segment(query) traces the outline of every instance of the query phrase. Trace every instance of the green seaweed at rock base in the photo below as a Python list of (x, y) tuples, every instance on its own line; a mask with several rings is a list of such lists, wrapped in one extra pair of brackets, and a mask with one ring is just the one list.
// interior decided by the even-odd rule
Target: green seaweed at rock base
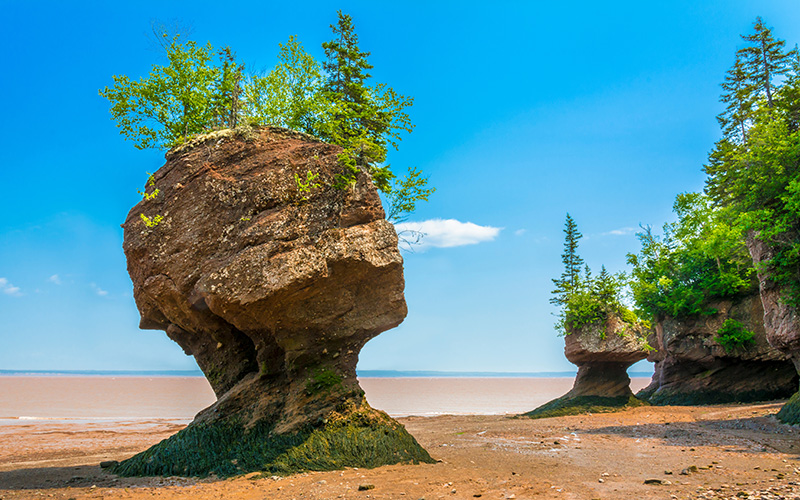
[(538, 419), (592, 413), (603, 413), (619, 411), (631, 407), (648, 406), (648, 403), (632, 395), (628, 396), (611, 397), (591, 396), (583, 396), (571, 397), (565, 396), (551, 401), (529, 412), (519, 415), (519, 417), (524, 417)]
[(401, 425), (382, 413), (366, 408), (344, 414), (334, 413), (323, 426), (290, 434), (273, 435), (274, 426), (263, 421), (248, 430), (234, 422), (203, 423), (192, 425), (145, 451), (114, 466), (111, 472), (123, 476), (188, 476), (203, 477), (213, 474), (219, 477), (227, 477), (254, 471), (263, 471), (279, 475), (286, 475), (299, 472), (335, 470), (350, 467), (372, 468), (396, 463), (434, 463), (433, 459)]
[(797, 392), (788, 400), (776, 415), (776, 418), (782, 423), (790, 425), (796, 425), (800, 424), (800, 392)]

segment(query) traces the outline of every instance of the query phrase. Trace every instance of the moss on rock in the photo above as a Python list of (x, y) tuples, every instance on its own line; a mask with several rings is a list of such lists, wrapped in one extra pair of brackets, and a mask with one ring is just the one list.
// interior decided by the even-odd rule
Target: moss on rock
[(781, 392), (762, 390), (755, 390), (743, 392), (730, 392), (715, 390), (697, 390), (693, 392), (687, 392), (679, 390), (673, 391), (663, 389), (659, 391), (643, 390), (637, 393), (636, 397), (656, 406), (695, 406), (734, 403), (745, 403), (776, 400), (787, 396)]
[(263, 421), (248, 429), (235, 422), (191, 425), (164, 441), (137, 455), (114, 466), (111, 472), (123, 476), (188, 476), (203, 477), (214, 474), (221, 478), (256, 471), (263, 471), (280, 476), (305, 471), (323, 471), (354, 467), (369, 468), (400, 463), (434, 463), (433, 459), (401, 425), (384, 413), (365, 406), (359, 409), (347, 408), (341, 412), (331, 412), (323, 425), (292, 434), (276, 435), (272, 433), (275, 426)]
[(520, 417), (535, 418), (533, 419), (555, 417), (584, 414), (589, 413), (603, 413), (619, 411), (629, 407), (647, 406), (648, 403), (639, 399), (632, 395), (628, 396), (611, 397), (593, 396), (582, 396), (572, 397), (568, 395), (551, 401), (529, 412), (520, 415)]
[(800, 392), (797, 392), (788, 400), (777, 414), (776, 418), (782, 423), (790, 425), (800, 425)]

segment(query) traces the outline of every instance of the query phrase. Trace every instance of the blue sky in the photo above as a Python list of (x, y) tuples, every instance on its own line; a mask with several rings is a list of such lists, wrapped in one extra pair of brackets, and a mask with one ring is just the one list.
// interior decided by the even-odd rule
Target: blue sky
[(249, 68), (270, 69), (280, 43), (295, 35), (319, 59), (339, 8), (353, 16), (363, 50), (372, 51), (373, 77), (416, 99), (410, 115), (417, 128), (390, 157), (392, 165), (421, 167), (439, 191), (410, 219), (430, 233), (426, 246), (405, 254), (409, 314), (403, 325), (374, 339), (362, 350), (360, 369), (484, 371), (557, 371), (574, 369), (563, 356), (563, 340), (554, 332), (549, 280), (560, 275), (564, 214), (570, 212), (584, 235), (579, 252), (593, 268), (625, 269), (625, 253), (638, 250), (635, 232), (640, 224), (659, 226), (672, 218), (671, 205), (676, 193), (703, 188), (702, 164), (718, 135), (719, 85), (757, 14), (792, 45), (800, 40), (800, 3), (793, 1), (547, 2), (408, 2), (390, 8), (386, 2), (263, 2), (31, 2), (0, 0), (2, 54), (0, 148), (3, 187), (0, 209), (0, 369), (192, 369), (197, 365), (160, 331), (140, 331), (122, 248), (122, 224), (149, 172), (163, 165), (163, 153), (137, 150), (119, 135), (97, 90), (111, 83), (112, 75), (144, 76), (160, 56), (147, 36), (151, 20), (190, 24), (194, 40), (232, 47)]

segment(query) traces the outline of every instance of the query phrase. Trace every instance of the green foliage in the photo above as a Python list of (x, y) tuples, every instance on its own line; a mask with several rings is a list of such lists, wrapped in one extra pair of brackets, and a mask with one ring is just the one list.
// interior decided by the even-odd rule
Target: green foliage
[(742, 128), (746, 133), (732, 134), (724, 128), (725, 136), (714, 146), (705, 169), (707, 174), (706, 191), (716, 205), (727, 208), (741, 230), (750, 232), (769, 245), (773, 257), (760, 269), (782, 289), (783, 300), (795, 307), (800, 307), (800, 154), (800, 64), (798, 50), (784, 51), (785, 42), (775, 38), (759, 17), (754, 26), (754, 33), (743, 37), (749, 44), (736, 54), (742, 61), (742, 88), (741, 107), (731, 110), (747, 118)]
[(391, 222), (401, 222), (405, 221), (410, 213), (414, 212), (418, 201), (428, 201), (429, 196), (435, 192), (436, 188), (427, 188), (427, 184), (428, 178), (422, 177), (422, 172), (415, 168), (411, 167), (405, 177), (398, 180), (387, 196), (389, 204), (389, 208), (386, 219)]
[(306, 392), (310, 395), (314, 395), (323, 392), (328, 392), (337, 387), (342, 386), (342, 376), (332, 370), (326, 368), (314, 369), (306, 385)]
[(163, 220), (163, 216), (159, 215), (156, 215), (152, 217), (148, 217), (143, 214), (140, 214), (140, 218), (148, 228), (153, 228), (157, 226)]
[(322, 65), (306, 52), (294, 35), (284, 44), (279, 44), (279, 63), (267, 74), (244, 77), (244, 65), (238, 63), (230, 47), (217, 51), (219, 63), (213, 62), (215, 50), (209, 43), (204, 46), (160, 30), (157, 35), (166, 55), (167, 65), (155, 65), (148, 76), (135, 82), (126, 76), (114, 76), (114, 86), (101, 89), (100, 94), (111, 102), (111, 114), (122, 134), (139, 148), (172, 148), (184, 143), (193, 136), (221, 128), (234, 128), (241, 123), (251, 126), (276, 125), (311, 134), (345, 149), (339, 158), (341, 170), (335, 177), (333, 186), (343, 189), (351, 185), (361, 170), (368, 172), (377, 188), (390, 197), (392, 215), (398, 218), (414, 210), (418, 201), (426, 201), (435, 190), (427, 187), (428, 179), (412, 168), (404, 179), (396, 179), (386, 161), (389, 146), (397, 149), (402, 134), (414, 130), (407, 112), (414, 99), (401, 95), (384, 83), (370, 84), (368, 53), (360, 49), (352, 18), (339, 10), (337, 24), (332, 25), (334, 39), (323, 44), (327, 61)]
[(722, 346), (726, 352), (730, 353), (746, 349), (755, 344), (755, 336), (754, 332), (745, 329), (744, 325), (738, 321), (728, 318), (719, 329), (715, 337), (716, 342)]
[[(627, 283), (627, 278), (624, 273), (610, 274), (603, 265), (600, 274), (594, 278), (589, 267), (577, 253), (578, 243), (582, 236), (571, 216), (567, 213), (564, 231), (565, 235), (564, 252), (562, 256), (564, 271), (560, 278), (552, 280), (555, 286), (550, 302), (560, 307), (556, 327), (562, 334), (568, 334), (585, 326), (603, 321), (611, 314), (630, 324), (640, 323), (635, 313), (631, 311), (622, 304), (622, 296)], [(606, 333), (601, 333), (603, 339)]]
[(392, 191), (391, 181), (394, 177), (389, 166), (384, 164), (389, 146), (397, 149), (402, 133), (412, 131), (413, 127), (406, 109), (413, 104), (413, 99), (400, 94), (386, 84), (368, 85), (371, 75), (367, 72), (374, 67), (366, 59), (371, 54), (360, 49), (351, 16), (338, 11), (338, 23), (331, 26), (335, 39), (323, 44), (327, 60), (322, 66), (328, 75), (324, 88), (324, 95), (333, 105), (333, 116), (317, 132), (324, 140), (344, 147), (344, 153), (339, 160), (345, 168), (338, 178), (338, 186), (345, 186), (354, 182), (359, 165), (366, 167), (378, 188), (386, 194)]
[(348, 149), (351, 144), (359, 151), (363, 151), (370, 162), (384, 162), (388, 145), (396, 149), (402, 132), (411, 132), (413, 126), (405, 109), (413, 104), (413, 99), (399, 94), (386, 84), (367, 85), (371, 75), (366, 72), (374, 67), (366, 61), (370, 53), (360, 49), (351, 16), (338, 11), (338, 23), (331, 26), (335, 38), (323, 44), (327, 60), (323, 66), (329, 75), (324, 89), (331, 101), (337, 104), (336, 117), (327, 133), (336, 138), (333, 142), (341, 145)]
[[(147, 172), (148, 178), (144, 191), (140, 190), (136, 192), (142, 196), (143, 200), (150, 201), (156, 198), (161, 191), (155, 187), (155, 181), (153, 173)], [(152, 187), (156, 189), (154, 189), (149, 193), (147, 193), (147, 188)]]
[(550, 303), (558, 306), (565, 306), (569, 300), (570, 296), (577, 291), (580, 283), (580, 275), (584, 262), (577, 252), (579, 241), (582, 235), (578, 230), (574, 220), (567, 212), (566, 216), (564, 233), (565, 233), (564, 251), (561, 256), (564, 267), (564, 271), (559, 279), (551, 279), (556, 288), (551, 292), (553, 296), (550, 300)]
[(305, 182), (299, 175), (295, 173), (294, 177), (300, 196), (300, 200), (303, 202), (308, 202), (310, 193), (313, 189), (317, 189), (323, 187), (316, 181), (319, 176), (319, 173), (312, 173), (311, 171), (307, 171)]
[[(147, 172), (148, 178), (144, 191), (140, 190), (136, 192), (142, 196), (143, 201), (152, 201), (159, 195), (160, 191), (158, 188), (155, 188), (155, 181), (154, 174)], [(163, 220), (163, 216), (157, 215), (149, 217), (141, 213), (140, 218), (147, 228), (155, 228)], [(146, 192), (151, 188), (152, 188), (151, 192)]]
[(111, 102), (111, 113), (122, 135), (134, 142), (137, 148), (170, 148), (182, 143), (190, 136), (225, 126), (235, 126), (235, 89), (243, 67), (235, 63), (229, 49), (221, 51), (221, 66), (215, 66), (212, 62), (214, 50), (210, 44), (203, 46), (193, 41), (183, 41), (180, 34), (173, 35), (170, 41), (166, 32), (160, 32), (168, 63), (163, 66), (155, 65), (148, 76), (136, 81), (124, 76), (114, 76), (114, 86), (101, 89), (100, 94)]
[(334, 103), (328, 99), (322, 90), (325, 82), (320, 63), (307, 53), (295, 36), (291, 36), (286, 44), (279, 44), (278, 64), (265, 76), (254, 75), (244, 86), (244, 105), (246, 114), (257, 124), (281, 126), (319, 136), (321, 131), (333, 116)]
[(754, 33), (747, 35), (742, 35), (742, 39), (749, 44), (737, 52), (737, 59), (743, 60), (743, 70), (747, 78), (747, 87), (752, 95), (762, 95), (766, 100), (765, 104), (769, 107), (773, 107), (773, 80), (784, 75), (790, 71), (792, 58), (796, 54), (784, 52), (785, 41), (774, 38), (770, 29), (766, 27), (761, 18), (757, 17), (753, 27)]
[(752, 264), (744, 242), (741, 227), (728, 210), (714, 208), (707, 197), (699, 193), (684, 193), (677, 196), (673, 209), (678, 216), (678, 221), (664, 225), (662, 236), (655, 235), (649, 226), (638, 234), (642, 250), (637, 254), (627, 254), (628, 262), (632, 267), (630, 284), (635, 305), (640, 316), (654, 318), (666, 315), (677, 317), (716, 313), (708, 304), (715, 299), (732, 298), (755, 289)]

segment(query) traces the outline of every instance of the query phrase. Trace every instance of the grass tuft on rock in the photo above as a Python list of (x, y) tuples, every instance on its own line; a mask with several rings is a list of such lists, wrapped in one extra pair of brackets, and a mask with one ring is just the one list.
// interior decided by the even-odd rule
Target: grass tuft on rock
[(145, 451), (113, 467), (112, 472), (121, 476), (182, 476), (205, 477), (213, 474), (220, 478), (256, 471), (262, 471), (278, 475), (285, 475), (306, 471), (326, 471), (352, 467), (369, 468), (400, 463), (434, 463), (433, 459), (402, 426), (381, 412), (366, 407), (344, 413), (332, 412), (323, 426), (291, 434), (272, 435), (273, 425), (262, 422), (249, 429), (232, 422), (192, 425)]
[(650, 405), (645, 401), (641, 400), (632, 395), (616, 397), (584, 396), (570, 397), (566, 396), (553, 400), (529, 412), (519, 415), (520, 417), (535, 418), (533, 419), (546, 418), (593, 413), (604, 413), (620, 411), (626, 408), (644, 406)]
[(800, 425), (800, 392), (797, 392), (786, 402), (776, 415), (777, 420), (784, 424), (793, 425)]

